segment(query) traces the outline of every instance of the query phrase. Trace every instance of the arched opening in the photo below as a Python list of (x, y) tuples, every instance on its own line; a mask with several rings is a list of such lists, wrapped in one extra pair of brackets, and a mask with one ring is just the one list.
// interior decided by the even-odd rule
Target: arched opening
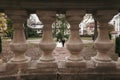
[[(114, 48), (113, 48), (116, 54), (115, 55), (119, 57), (120, 57), (120, 43), (119, 45), (120, 41), (120, 13), (119, 13), (115, 15), (114, 16), (110, 22), (108, 23), (112, 25), (111, 28), (111, 33), (110, 31), (111, 37), (111, 38), (114, 42), (115, 46), (114, 44)], [(118, 59), (119, 59), (119, 58), (118, 57)]]
[(70, 29), (70, 26), (68, 22), (67, 23), (65, 14), (56, 14), (56, 20), (53, 24), (52, 26), (53, 30), (53, 35), (57, 43), (57, 47), (64, 47), (65, 42), (68, 40), (70, 32), (69, 27)]
[(42, 22), (41, 22), (36, 14), (30, 14), (29, 18), (27, 19), (27, 23), (25, 29), (26, 38), (38, 38), (42, 37), (42, 30), (43, 26)]
[[(82, 40), (86, 40), (85, 43), (90, 42), (92, 41), (90, 40), (94, 40), (94, 36), (97, 36), (97, 31), (94, 30), (97, 30), (95, 26), (95, 21), (92, 15), (93, 14), (88, 13), (86, 14), (85, 14), (82, 21), (79, 26), (80, 28), (80, 36), (84, 39)], [(95, 32), (96, 32), (96, 33), (95, 34)]]

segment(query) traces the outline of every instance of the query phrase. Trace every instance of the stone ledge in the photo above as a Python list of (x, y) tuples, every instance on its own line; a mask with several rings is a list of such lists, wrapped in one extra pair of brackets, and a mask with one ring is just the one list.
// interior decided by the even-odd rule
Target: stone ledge
[[(120, 71), (119, 73), (115, 72), (111, 73), (100, 73), (92, 72), (94, 73), (88, 72), (84, 73), (54, 73), (56, 74), (48, 73), (44, 73), (46, 74), (42, 73), (32, 74), (33, 73), (29, 74), (23, 74), (19, 76), (19, 78), (21, 80), (42, 80), (40, 79), (45, 80), (119, 80), (120, 78)], [(10, 75), (6, 76), (0, 77), (0, 80), (17, 80), (18, 75), (17, 77), (17, 75), (13, 75), (9, 76)]]
[[(74, 68), (70, 67), (66, 67), (65, 64), (64, 60), (62, 65), (62, 61), (60, 65), (61, 66), (63, 65), (63, 67), (58, 67), (59, 68), (51, 67), (37, 67), (38, 65), (40, 66), (40, 64), (37, 65), (37, 61), (33, 61), (31, 62), (30, 62), (28, 66), (24, 67), (24, 66), (22, 67), (26, 69), (24, 73), (24, 70), (20, 71), (22, 72), (18, 74), (18, 69), (16, 65), (11, 64), (7, 64), (7, 67), (8, 67), (9, 65), (9, 69), (7, 68), (6, 71), (7, 72), (2, 73), (1, 71), (0, 76), (0, 80), (5, 80), (9, 79), (10, 80), (16, 80), (18, 76), (19, 77), (24, 80), (41, 80), (39, 79), (48, 80), (119, 80), (120, 78), (120, 70), (116, 68), (116, 70), (112, 69), (110, 70), (109, 68), (106, 72), (106, 69), (102, 68), (98, 68), (94, 67), (94, 64), (90, 61), (87, 62), (87, 66), (89, 66), (88, 63), (93, 66), (87, 67), (72, 67)], [(33, 63), (35, 64), (30, 64)], [(9, 72), (10, 71), (12, 72)]]
[(66, 61), (66, 67), (69, 68), (86, 68), (86, 61), (82, 60), (84, 61)]

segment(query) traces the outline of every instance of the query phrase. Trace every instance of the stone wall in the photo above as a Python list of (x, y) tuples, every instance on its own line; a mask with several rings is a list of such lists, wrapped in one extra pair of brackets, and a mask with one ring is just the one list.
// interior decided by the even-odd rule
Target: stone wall
[[(88, 61), (87, 63), (87, 67), (86, 68), (82, 67), (73, 67), (75, 68), (70, 67), (66, 67), (65, 62), (60, 62), (58, 63), (58, 67), (56, 68), (37, 68), (35, 64), (36, 62), (37, 61), (31, 63), (35, 63), (30, 65), (28, 65), (24, 64), (20, 66), (19, 66), (15, 64), (10, 64), (8, 63), (3, 65), (7, 65), (6, 66), (6, 69), (6, 70), (0, 72), (0, 80), (119, 80), (120, 78), (120, 69), (118, 66), (117, 68), (111, 67), (96, 67), (90, 62), (92, 61)], [(2, 66), (4, 67), (5, 67), (5, 66)]]

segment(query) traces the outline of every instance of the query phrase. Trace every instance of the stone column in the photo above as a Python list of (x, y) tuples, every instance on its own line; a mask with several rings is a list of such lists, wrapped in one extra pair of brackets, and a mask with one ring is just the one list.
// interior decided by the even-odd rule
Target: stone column
[(53, 50), (55, 49), (56, 45), (55, 41), (53, 40), (52, 33), (52, 23), (55, 21), (56, 13), (55, 11), (41, 11), (39, 10), (38, 9), (37, 14), (39, 18), (42, 22), (44, 26), (43, 29), (43, 34), (42, 38), (40, 42), (40, 48), (43, 52), (43, 53), (39, 59), (38, 63), (41, 65), (38, 67), (56, 67), (56, 64), (55, 59), (52, 54)]
[(70, 51), (70, 55), (71, 56), (67, 57), (66, 66), (69, 67), (77, 67), (75, 66), (79, 67), (77, 66), (81, 67), (85, 67), (86, 65), (84, 60), (82, 56), (81, 57), (81, 53), (80, 53), (83, 48), (84, 45), (80, 38), (79, 31), (79, 25), (82, 20), (84, 15), (85, 15), (85, 12), (81, 10), (80, 11), (74, 10), (70, 10), (72, 11), (67, 11), (66, 14), (67, 20), (70, 24), (70, 36), (68, 42), (66, 44), (67, 49)]
[(24, 29), (24, 25), (23, 25), (26, 20), (27, 20), (27, 16), (26, 11), (22, 10), (7, 10), (5, 11), (8, 16), (13, 22), (14, 33), (13, 34), (13, 39), (11, 43), (10, 44), (10, 48), (13, 52), (15, 55), (10, 61), (11, 62), (19, 63), (22, 62), (26, 62), (30, 60), (30, 58), (26, 56), (24, 55), (26, 54), (24, 54), (27, 49), (27, 43), (25, 38)]
[(107, 68), (111, 67), (115, 67), (115, 64), (112, 60), (109, 54), (109, 50), (112, 48), (113, 44), (113, 43), (109, 38), (109, 34), (110, 24), (108, 24), (108, 23), (117, 12), (113, 10), (98, 10), (95, 16), (94, 16), (99, 23), (99, 29), (98, 36), (94, 43), (94, 47), (95, 47), (97, 51), (97, 55), (94, 57), (92, 57), (92, 59), (95, 63), (97, 68), (98, 67), (109, 67)]

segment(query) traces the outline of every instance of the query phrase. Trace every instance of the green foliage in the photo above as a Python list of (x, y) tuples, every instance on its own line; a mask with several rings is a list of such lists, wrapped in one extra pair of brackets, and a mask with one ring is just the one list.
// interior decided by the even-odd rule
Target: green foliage
[(0, 36), (0, 54), (2, 51), (2, 40)]
[(61, 41), (61, 40), (66, 38), (67, 40), (69, 36), (68, 31), (68, 24), (66, 20), (64, 15), (62, 14), (58, 14), (58, 16), (56, 16), (56, 20), (55, 29), (57, 29), (56, 33), (57, 41)]
[(64, 35), (64, 38), (68, 39), (69, 38), (69, 34), (65, 34), (67, 35)]
[(26, 39), (29, 38), (34, 38), (39, 37), (39, 34), (37, 33), (38, 32), (33, 29), (26, 26), (25, 29), (25, 33)]
[(12, 39), (13, 37), (13, 31), (12, 24), (13, 24), (11, 20), (9, 19), (7, 19), (7, 29), (3, 31), (5, 32), (3, 33), (6, 33), (6, 36)]
[(6, 25), (6, 21), (5, 14), (4, 13), (0, 13), (0, 30), (2, 33), (4, 29), (5, 30), (7, 28)]
[(62, 32), (58, 32), (57, 36), (56, 34), (57, 40), (58, 41), (62, 40), (63, 35)]
[(115, 54), (116, 52), (119, 56), (120, 58), (120, 36), (118, 37), (116, 37), (115, 42)]

